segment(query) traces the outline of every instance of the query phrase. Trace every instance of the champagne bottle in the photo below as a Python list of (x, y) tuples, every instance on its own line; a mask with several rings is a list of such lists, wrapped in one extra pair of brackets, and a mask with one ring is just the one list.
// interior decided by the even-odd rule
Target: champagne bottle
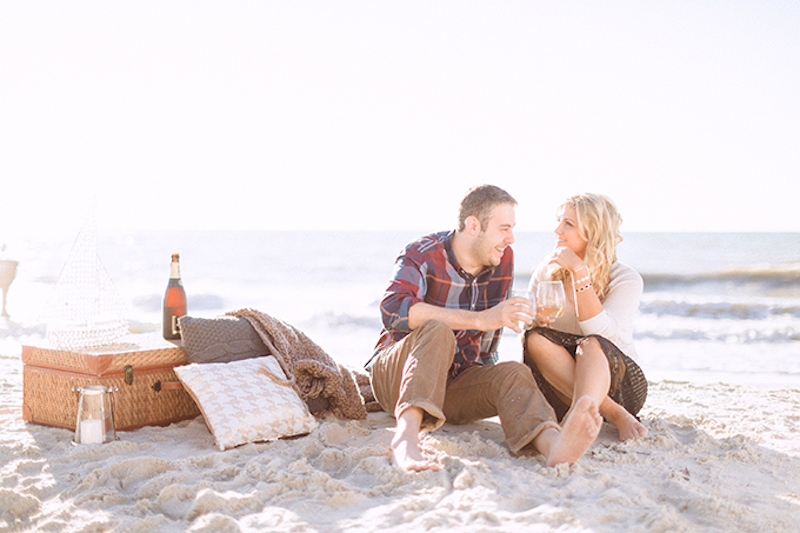
[(185, 291), (181, 280), (179, 264), (179, 254), (173, 254), (172, 258), (170, 276), (163, 303), (163, 337), (168, 340), (175, 340), (181, 338), (178, 322), (179, 317), (186, 315), (187, 311), (187, 304)]

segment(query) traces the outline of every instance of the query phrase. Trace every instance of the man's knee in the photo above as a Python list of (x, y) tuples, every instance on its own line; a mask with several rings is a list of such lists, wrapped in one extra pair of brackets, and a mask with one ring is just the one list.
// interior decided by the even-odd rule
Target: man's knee
[(448, 357), (451, 363), (455, 354), (456, 344), (455, 335), (452, 329), (444, 322), (437, 320), (429, 320), (420, 325), (414, 332), (414, 352), (419, 356), (428, 354), (438, 357)]
[(441, 336), (451, 338), (455, 341), (455, 336), (452, 329), (445, 322), (438, 320), (427, 320), (420, 325), (417, 329), (416, 332), (421, 335), (428, 335)]

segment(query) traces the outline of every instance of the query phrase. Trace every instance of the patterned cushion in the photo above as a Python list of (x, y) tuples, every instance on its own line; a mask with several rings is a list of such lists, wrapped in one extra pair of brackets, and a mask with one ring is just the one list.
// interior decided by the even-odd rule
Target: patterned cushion
[(316, 426), (316, 422), (305, 404), (288, 382), (276, 359), (271, 356), (225, 363), (191, 364), (174, 368), (175, 373), (199, 406), (220, 450), (228, 449), (245, 443), (273, 440), (283, 437), (310, 433)]
[(235, 361), (269, 354), (270, 352), (254, 329), (246, 319), (229, 316), (207, 319), (184, 316), (179, 319), (182, 341), (182, 346), (190, 363), (203, 363)]

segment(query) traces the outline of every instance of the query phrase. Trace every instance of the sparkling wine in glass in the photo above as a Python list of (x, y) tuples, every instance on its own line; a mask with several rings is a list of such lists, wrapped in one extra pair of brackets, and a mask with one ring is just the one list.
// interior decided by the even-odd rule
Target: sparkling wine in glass
[(536, 313), (538, 317), (548, 322), (554, 320), (562, 315), (564, 311), (565, 301), (565, 295), (563, 285), (561, 281), (543, 281), (538, 284), (536, 294)]

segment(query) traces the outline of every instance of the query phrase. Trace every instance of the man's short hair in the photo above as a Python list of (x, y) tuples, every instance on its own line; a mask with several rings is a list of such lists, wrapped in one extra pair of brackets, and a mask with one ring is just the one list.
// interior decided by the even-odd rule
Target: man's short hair
[(465, 221), (470, 216), (475, 216), (481, 224), (481, 231), (485, 231), (493, 208), (499, 204), (504, 204), (517, 205), (517, 201), (508, 193), (501, 188), (491, 185), (483, 185), (473, 188), (468, 191), (462, 200), (460, 205), (458, 223), (458, 231), (463, 231), (465, 228)]

